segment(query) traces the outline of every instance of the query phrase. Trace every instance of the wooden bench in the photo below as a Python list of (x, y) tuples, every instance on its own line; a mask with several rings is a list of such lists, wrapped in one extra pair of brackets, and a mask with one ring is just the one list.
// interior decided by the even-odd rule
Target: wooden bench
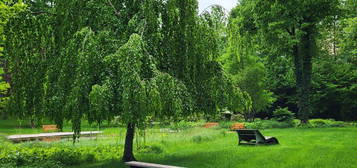
[[(279, 144), (278, 140), (274, 137), (270, 137), (264, 136), (258, 131), (260, 130), (252, 129), (237, 129), (239, 130), (234, 130), (237, 132), (239, 140), (238, 139), (238, 144), (241, 145), (241, 144), (252, 145), (260, 145), (258, 144), (270, 145)], [(242, 143), (243, 142), (245, 143)]]
[(53, 131), (57, 131), (58, 130), (57, 125), (42, 125), (42, 128), (44, 132)]
[(129, 162), (125, 162), (126, 165), (131, 167), (132, 168), (185, 168), (183, 167), (171, 166), (167, 165), (155, 164), (151, 163), (139, 162), (135, 161), (131, 161)]
[(218, 126), (219, 124), (215, 122), (208, 122), (210, 123), (206, 123), (203, 127), (205, 128), (209, 128)]
[(230, 129), (232, 130), (245, 129), (245, 127), (244, 123), (236, 123), (232, 125), (231, 125)]

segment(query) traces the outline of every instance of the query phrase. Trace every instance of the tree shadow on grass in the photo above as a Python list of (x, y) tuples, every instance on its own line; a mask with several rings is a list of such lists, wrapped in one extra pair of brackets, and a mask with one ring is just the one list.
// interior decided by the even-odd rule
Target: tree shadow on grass
[[(139, 161), (151, 163), (167, 165), (183, 167), (192, 168), (216, 168), (218, 164), (220, 168), (231, 168), (238, 167), (238, 163), (244, 159), (239, 157), (235, 157), (236, 163), (231, 161), (229, 162), (225, 159), (221, 161), (222, 157), (218, 157), (225, 151), (221, 151), (198, 152), (188, 154), (184, 154), (176, 153), (172, 155), (161, 156), (157, 155), (150, 155), (149, 157), (141, 156), (146, 159), (136, 158), (140, 160)], [(119, 160), (113, 161), (95, 164), (89, 165), (81, 166), (81, 168), (127, 168), (124, 163)]]
[[(239, 162), (243, 161), (244, 157), (239, 156), (235, 155), (230, 156), (229, 154), (225, 154), (226, 151), (222, 150), (219, 150), (215, 151), (211, 151), (203, 152), (205, 151), (196, 152), (188, 154), (184, 154), (176, 153), (172, 155), (167, 155), (163, 157), (152, 157), (147, 159), (141, 160), (144, 162), (154, 163), (168, 165), (185, 167), (190, 168), (215, 168), (218, 166), (222, 168), (231, 168), (238, 167)], [(237, 161), (232, 161), (232, 159), (236, 160)]]
[(119, 161), (112, 161), (100, 163), (93, 164), (87, 165), (82, 165), (78, 168), (127, 168), (123, 162), (118, 160)]
[[(191, 168), (218, 168), (216, 167), (225, 168), (234, 168), (245, 163), (246, 160), (252, 157), (254, 158), (259, 156), (264, 148), (257, 148), (253, 146), (243, 146), (236, 148), (232, 148), (229, 150), (216, 150), (192, 152), (187, 152), (187, 151), (183, 153), (177, 152), (171, 154), (167, 153), (163, 155), (155, 154), (137, 154), (138, 161), (159, 164), (177, 166)], [(116, 161), (106, 162), (102, 163), (83, 167), (84, 168), (127, 168), (124, 163), (119, 160), (114, 160)], [(244, 148), (253, 150), (252, 152), (249, 152), (249, 156), (244, 153), (235, 151), (240, 150)], [(268, 151), (264, 149), (265, 152), (269, 152)]]

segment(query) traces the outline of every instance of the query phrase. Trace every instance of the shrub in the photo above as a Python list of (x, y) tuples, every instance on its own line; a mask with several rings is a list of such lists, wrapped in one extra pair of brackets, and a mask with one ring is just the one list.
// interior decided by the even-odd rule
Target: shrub
[(245, 123), (245, 127), (251, 129), (262, 129), (262, 123), (260, 121), (257, 121), (253, 122), (247, 122)]
[(295, 119), (294, 118), (292, 122), (294, 127), (298, 127), (301, 123), (301, 120)]
[(32, 161), (31, 156), (30, 158), (27, 154), (16, 152), (15, 154), (9, 155), (9, 160), (11, 160), (11, 162), (16, 164), (18, 166), (24, 165), (25, 163), (30, 162)]
[(333, 127), (343, 127), (347, 126), (347, 123), (346, 123), (342, 121), (336, 121), (332, 119), (330, 119), (330, 126)]
[(61, 163), (50, 160), (44, 160), (42, 161), (36, 161), (31, 163), (27, 163), (24, 165), (17, 165), (16, 163), (12, 162), (4, 163), (0, 163), (0, 167), (3, 168), (62, 168), (66, 167), (62, 164)]
[(86, 154), (84, 157), (84, 161), (90, 163), (91, 163), (95, 162), (96, 158), (95, 160), (95, 155), (93, 154)]
[(346, 126), (346, 123), (345, 123), (341, 121), (336, 121), (332, 119), (311, 119), (310, 121), (309, 119), (308, 127), (316, 128), (333, 127), (341, 127)]
[(324, 127), (328, 127), (330, 126), (329, 123), (322, 119), (312, 119), (314, 120), (309, 120), (309, 124), (313, 127), (317, 128)]
[(294, 122), (281, 122), (274, 120), (257, 120), (259, 121), (249, 122), (245, 123), (246, 128), (253, 129), (262, 129), (279, 128), (287, 128), (292, 127), (294, 126)]
[(50, 160), (56, 161), (61, 163), (65, 165), (76, 165), (80, 163), (81, 161), (81, 154), (75, 151), (67, 151), (64, 150), (57, 152), (53, 154), (50, 158)]
[(16, 164), (12, 163), (0, 163), (0, 167), (3, 168), (16, 168), (17, 167)]
[[(0, 146), (0, 164), (7, 164), (14, 165), (18, 167), (31, 164), (37, 162), (51, 161), (54, 163), (59, 163), (66, 166), (75, 165), (84, 162), (89, 162), (109, 160), (116, 159), (120, 158), (116, 144), (110, 145), (100, 145), (96, 147), (81, 146), (77, 146), (56, 144), (56, 146), (45, 144), (39, 143), (35, 144), (29, 143), (18, 144), (14, 145), (14, 144), (9, 143), (4, 146)], [(5, 166), (0, 166), (1, 167)]]
[(280, 122), (286, 122), (288, 123), (293, 122), (294, 117), (294, 113), (292, 113), (292, 112), (287, 109), (289, 108), (282, 108), (278, 107), (280, 108), (275, 109), (273, 113), (273, 119)]
[(36, 162), (29, 165), (23, 166), (18, 168), (62, 168), (66, 167), (62, 164), (61, 163), (49, 160), (48, 161)]
[(234, 121), (239, 122), (243, 122), (245, 120), (244, 115), (240, 114), (233, 114), (231, 120)]
[(197, 123), (193, 122), (181, 121), (179, 122), (171, 123), (169, 126), (170, 129), (173, 130), (184, 130), (192, 128), (198, 126)]

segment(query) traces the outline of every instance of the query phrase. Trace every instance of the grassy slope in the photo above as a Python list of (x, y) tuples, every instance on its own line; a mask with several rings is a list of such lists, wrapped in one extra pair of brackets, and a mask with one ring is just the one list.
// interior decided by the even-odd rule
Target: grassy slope
[[(357, 127), (347, 127), (345, 128), (293, 129), (278, 129), (262, 130), (262, 133), (267, 136), (274, 136), (278, 138), (281, 144), (276, 146), (237, 146), (237, 135), (234, 133), (227, 133), (223, 130), (197, 128), (178, 133), (162, 133), (158, 130), (149, 130), (147, 133), (147, 145), (155, 144), (161, 146), (164, 151), (162, 154), (154, 154), (136, 153), (137, 158), (141, 161), (196, 168), (225, 168), (246, 167), (273, 168), (277, 167), (302, 168), (308, 167), (335, 168), (350, 168), (357, 167), (357, 145)], [(94, 141), (82, 140), (79, 144), (87, 146), (103, 144), (102, 145), (115, 143), (121, 146), (124, 136), (124, 130), (120, 130), (116, 128), (110, 128), (104, 130), (107, 135), (120, 132), (121, 136), (110, 139)], [(126, 167), (119, 161), (107, 161), (109, 162), (86, 165), (81, 165), (82, 168), (119, 167)], [(0, 134), (10, 134), (14, 132), (3, 126), (6, 125), (3, 121), (0, 125)], [(18, 133), (28, 133), (34, 131), (29, 129), (17, 130)], [(193, 141), (196, 137), (201, 137), (201, 142)], [(40, 130), (34, 130), (35, 132)]]

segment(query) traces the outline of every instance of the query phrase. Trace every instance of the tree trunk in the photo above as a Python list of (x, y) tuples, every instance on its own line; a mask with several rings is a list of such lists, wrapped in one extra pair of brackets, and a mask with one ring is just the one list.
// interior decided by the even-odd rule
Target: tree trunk
[(311, 107), (311, 86), (312, 64), (312, 58), (314, 54), (315, 43), (314, 36), (313, 27), (308, 27), (302, 30), (306, 33), (302, 37), (299, 45), (294, 47), (294, 58), (295, 70), (296, 80), (297, 96), (298, 116), (303, 124), (307, 123), (310, 116), (312, 112)]
[(58, 129), (59, 129), (60, 132), (63, 132), (63, 118), (62, 117), (60, 118), (61, 117), (56, 117), (55, 121), (55, 125), (56, 124)]
[(311, 27), (306, 29), (306, 35), (303, 36), (303, 50), (305, 54), (304, 53), (303, 62), (303, 71), (302, 88), (303, 94), (302, 96), (304, 100), (302, 103), (302, 107), (304, 108), (302, 114), (301, 119), (303, 123), (307, 123), (308, 122), (308, 118), (311, 116), (312, 112), (312, 108), (311, 103), (312, 105), (311, 94), (311, 85), (312, 65), (312, 58), (314, 54), (315, 48), (315, 41), (314, 37), (313, 28)]
[(8, 118), (7, 113), (3, 110), (5, 109), (0, 109), (1, 110), (0, 115), (0, 119), (5, 120), (9, 119)]
[(35, 121), (31, 116), (30, 123), (31, 128), (35, 128)]
[(251, 113), (250, 117), (251, 119), (250, 118), (251, 122), (253, 122), (255, 121), (255, 116), (256, 112), (253, 107)]
[(247, 114), (243, 114), (245, 122), (248, 122), (248, 118)]
[(136, 160), (133, 153), (133, 144), (135, 132), (135, 124), (131, 123), (128, 123), (127, 128), (126, 136), (125, 141), (124, 152), (122, 160), (125, 162), (131, 161), (135, 161)]

